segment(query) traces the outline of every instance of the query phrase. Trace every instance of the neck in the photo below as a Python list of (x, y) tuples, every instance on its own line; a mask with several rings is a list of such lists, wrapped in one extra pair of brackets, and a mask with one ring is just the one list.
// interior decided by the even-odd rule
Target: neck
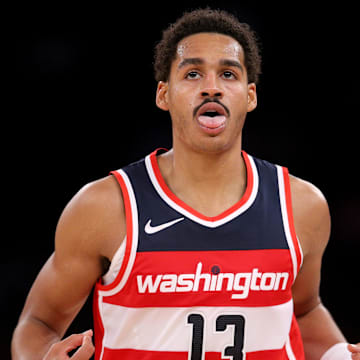
[(241, 144), (228, 150), (217, 153), (208, 153), (200, 152), (187, 148), (177, 148), (174, 143), (174, 148), (170, 151), (159, 158), (159, 167), (165, 181), (173, 193), (195, 209), (197, 206), (199, 211), (210, 216), (214, 216), (230, 207), (239, 200), (245, 191), (246, 185), (246, 169), (244, 161), (241, 155)]
[(215, 154), (211, 153), (209, 154), (189, 151), (187, 152), (173, 150), (173, 173), (180, 177), (182, 173), (186, 179), (195, 183), (210, 184), (214, 183), (218, 185), (224, 182), (226, 183), (238, 176), (242, 176), (243, 172), (245, 169), (243, 160), (241, 156), (241, 147), (220, 153)]

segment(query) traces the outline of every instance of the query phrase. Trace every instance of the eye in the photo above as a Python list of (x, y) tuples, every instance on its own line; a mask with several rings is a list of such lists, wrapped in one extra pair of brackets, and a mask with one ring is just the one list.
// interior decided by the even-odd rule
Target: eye
[(196, 71), (191, 71), (187, 73), (186, 76), (187, 79), (196, 79), (200, 78), (200, 74)]
[(236, 77), (234, 73), (230, 71), (224, 71), (222, 75), (223, 78), (228, 79), (236, 79)]

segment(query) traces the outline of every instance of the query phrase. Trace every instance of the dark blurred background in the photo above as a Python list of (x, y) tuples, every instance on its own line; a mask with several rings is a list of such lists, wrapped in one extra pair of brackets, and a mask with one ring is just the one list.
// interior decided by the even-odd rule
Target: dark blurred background
[[(62, 210), (75, 193), (85, 184), (142, 157), (158, 147), (171, 147), (171, 127), (169, 115), (157, 109), (154, 102), (156, 86), (152, 71), (153, 47), (161, 36), (161, 31), (185, 11), (208, 5), (233, 12), (244, 22), (249, 23), (258, 34), (262, 45), (263, 71), (258, 88), (259, 107), (248, 116), (244, 134), (244, 149), (251, 154), (288, 167), (291, 173), (312, 182), (322, 190), (328, 200), (332, 216), (332, 236), (324, 258), (321, 290), (322, 298), (350, 342), (360, 341), (359, 284), (360, 191), (358, 185), (358, 128), (359, 64), (357, 4), (346, 1), (320, 4), (316, 2), (288, 2), (284, 4), (274, 2), (198, 1), (175, 3), (160, 3), (110, 5), (98, 2), (84, 5), (52, 1), (51, 4), (19, 4), (10, 15), (9, 37), (15, 59), (11, 57), (9, 94), (9, 109), (3, 123), (5, 183), (6, 212), (1, 267), (3, 278), (1, 305), (2, 317), (0, 343), (1, 360), (9, 358), (9, 346), (12, 333), (30, 287), (43, 264), (52, 252), (55, 227)], [(90, 299), (68, 332), (82, 331), (92, 326)]]

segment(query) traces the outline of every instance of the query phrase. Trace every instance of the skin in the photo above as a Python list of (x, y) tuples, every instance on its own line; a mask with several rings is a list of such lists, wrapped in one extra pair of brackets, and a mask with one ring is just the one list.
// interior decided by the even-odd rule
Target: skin
[[(158, 83), (156, 103), (159, 108), (170, 112), (173, 128), (173, 149), (158, 157), (160, 170), (169, 188), (182, 200), (199, 212), (207, 216), (214, 216), (224, 211), (240, 199), (246, 189), (246, 169), (240, 156), (242, 131), (247, 113), (255, 109), (257, 102), (255, 84), (248, 83), (243, 51), (240, 45), (230, 37), (218, 34), (203, 33), (187, 37), (178, 44), (177, 58), (172, 63), (169, 81)], [(121, 192), (113, 177), (106, 177), (84, 187), (67, 205), (58, 223), (55, 240), (55, 251), (39, 274), (29, 294), (12, 341), (13, 360), (28, 359), (60, 360), (67, 359), (69, 350), (80, 347), (72, 359), (83, 360), (89, 359), (94, 350), (91, 340), (92, 331), (73, 335), (61, 341), (68, 327), (84, 303), (97, 279), (105, 272), (104, 259), (111, 259), (123, 240), (126, 232), (124, 207)], [(329, 238), (330, 228), (330, 218), (326, 199), (313, 184), (291, 176), (291, 189), (295, 227), (304, 255), (304, 262), (293, 288), (295, 311), (303, 338), (306, 355), (306, 359), (319, 359), (326, 350), (336, 343), (346, 341), (331, 316), (322, 304), (319, 295), (321, 259)], [(209, 134), (199, 123), (194, 110), (208, 97), (218, 100), (229, 109), (224, 126), (217, 134)], [(348, 347), (354, 360), (360, 359), (360, 344)]]

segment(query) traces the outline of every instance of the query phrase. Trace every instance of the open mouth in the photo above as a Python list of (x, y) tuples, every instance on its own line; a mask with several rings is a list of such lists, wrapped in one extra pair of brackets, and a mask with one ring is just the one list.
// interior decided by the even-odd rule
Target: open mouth
[(199, 108), (197, 115), (197, 119), (200, 125), (208, 129), (214, 129), (221, 128), (225, 126), (227, 112), (223, 106), (217, 103), (213, 102), (208, 102)]
[(211, 111), (207, 111), (201, 115), (204, 116), (213, 117), (221, 115), (220, 113), (214, 110), (209, 110)]

